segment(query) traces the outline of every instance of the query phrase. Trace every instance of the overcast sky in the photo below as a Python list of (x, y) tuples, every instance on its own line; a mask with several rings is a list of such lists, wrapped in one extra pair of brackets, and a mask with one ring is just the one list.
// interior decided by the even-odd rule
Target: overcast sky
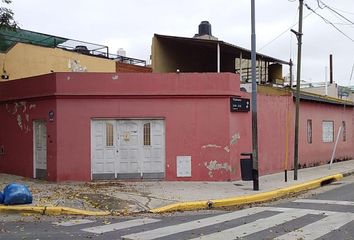
[[(15, 18), (19, 23), (21, 28), (25, 29), (109, 46), (111, 53), (116, 53), (118, 48), (125, 48), (127, 56), (147, 60), (151, 51), (151, 41), (154, 33), (186, 37), (191, 37), (196, 33), (200, 22), (207, 19), (212, 25), (212, 31), (213, 35), (226, 42), (250, 49), (251, 45), (250, 40), (251, 27), (250, 18), (250, 0), (127, 0), (62, 0), (58, 1), (42, 0), (14, 0), (10, 6), (15, 14)], [(311, 12), (304, 5), (303, 41), (302, 80), (317, 82), (325, 81), (325, 68), (329, 66), (329, 54), (333, 54), (334, 64), (334, 80), (342, 85), (348, 85), (354, 60), (354, 41), (342, 35), (333, 27)], [(287, 61), (291, 57), (296, 64), (297, 44), (295, 36), (287, 29), (298, 22), (298, 0), (256, 0), (256, 26), (257, 48), (259, 52)], [(354, 26), (328, 9), (318, 8), (317, 0), (305, 0), (307, 4), (318, 13), (333, 23), (352, 39), (354, 39)], [(321, 0), (327, 5), (354, 23), (354, 0)], [(354, 76), (349, 84), (354, 85)], [(283, 35), (272, 41), (284, 31)], [(285, 69), (282, 73), (286, 74), (289, 70)], [(297, 31), (297, 25), (293, 27)]]

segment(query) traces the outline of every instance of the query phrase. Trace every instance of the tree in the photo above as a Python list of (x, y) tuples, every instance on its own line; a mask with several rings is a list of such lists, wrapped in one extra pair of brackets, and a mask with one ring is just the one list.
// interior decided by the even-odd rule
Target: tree
[(14, 15), (13, 11), (9, 8), (7, 8), (5, 4), (9, 4), (13, 1), (11, 0), (0, 0), (2, 1), (2, 5), (0, 8), (0, 28), (6, 27), (4, 28), (14, 29), (18, 28), (18, 24), (14, 19), (13, 17)]

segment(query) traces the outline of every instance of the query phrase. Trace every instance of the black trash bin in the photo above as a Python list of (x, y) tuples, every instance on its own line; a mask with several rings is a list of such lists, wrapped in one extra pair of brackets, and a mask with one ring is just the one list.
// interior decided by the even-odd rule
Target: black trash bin
[(252, 173), (253, 164), (252, 153), (241, 153), (241, 156), (244, 157), (240, 159), (241, 169), (241, 179), (244, 181), (251, 181), (253, 180)]

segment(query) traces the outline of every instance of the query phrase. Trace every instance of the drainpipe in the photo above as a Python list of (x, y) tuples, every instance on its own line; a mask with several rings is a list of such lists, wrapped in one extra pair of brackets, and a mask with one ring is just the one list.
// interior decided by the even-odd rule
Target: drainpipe
[(242, 52), (240, 52), (240, 80), (242, 83), (242, 70), (243, 72), (242, 65), (242, 59), (243, 61), (242, 56)]
[(330, 84), (333, 84), (333, 61), (332, 54), (330, 54)]
[(325, 94), (327, 97), (328, 93), (327, 78), (327, 67), (325, 67)]

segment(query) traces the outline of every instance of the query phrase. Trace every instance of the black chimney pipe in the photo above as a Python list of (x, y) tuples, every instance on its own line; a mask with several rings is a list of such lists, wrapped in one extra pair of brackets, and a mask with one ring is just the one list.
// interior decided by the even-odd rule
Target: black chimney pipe
[(333, 61), (332, 54), (330, 54), (330, 84), (333, 84)]

